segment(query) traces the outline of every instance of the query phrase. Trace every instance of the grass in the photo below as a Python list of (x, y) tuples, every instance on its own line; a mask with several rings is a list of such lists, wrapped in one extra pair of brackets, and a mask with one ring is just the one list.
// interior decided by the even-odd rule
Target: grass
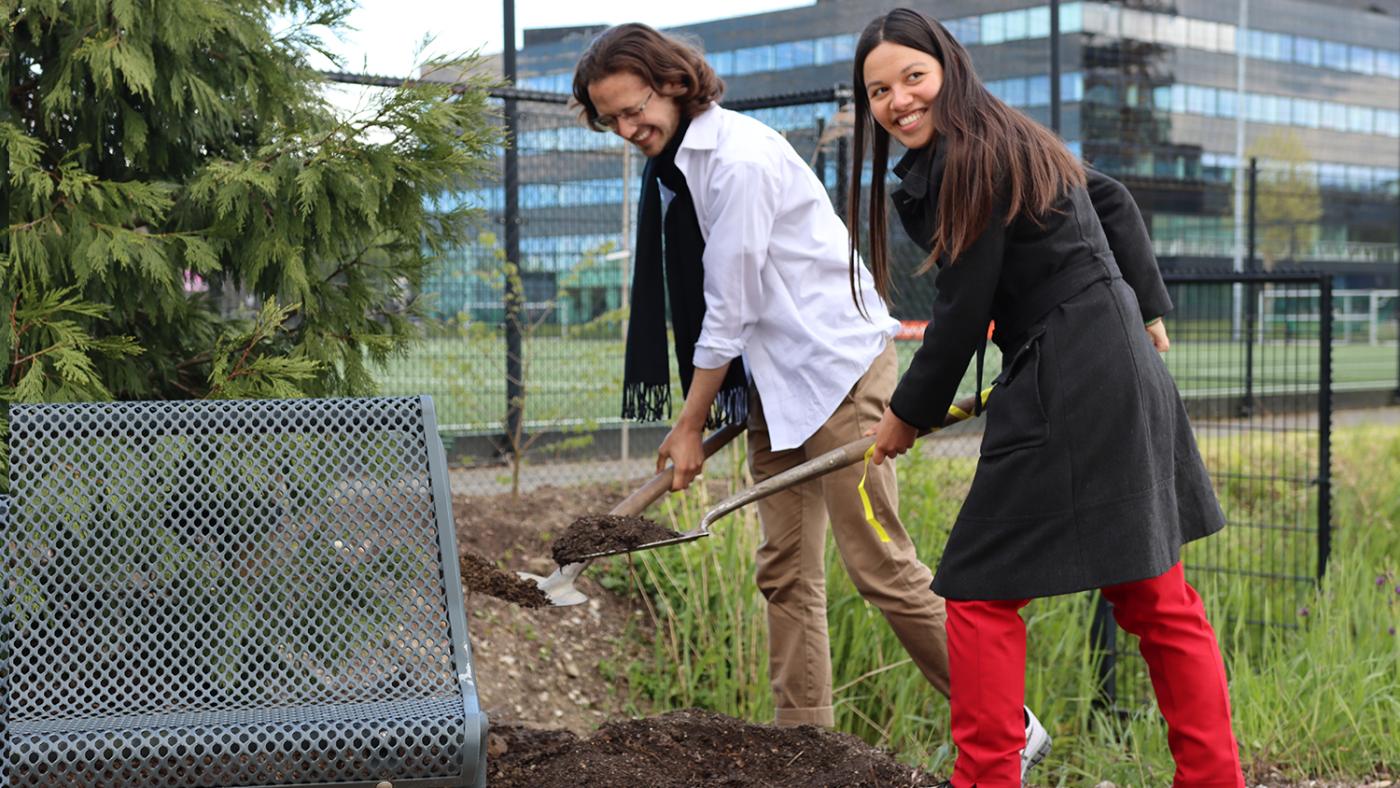
[[(1277, 583), (1192, 570), (1206, 563), (1267, 566), (1276, 557), (1315, 550), (1314, 541), (1282, 547), (1267, 540), (1310, 539), (1287, 531), (1234, 526), (1188, 551), (1187, 572), (1202, 593), (1226, 655), (1237, 732), (1246, 764), (1256, 775), (1270, 769), (1286, 779), (1355, 779), (1400, 773), (1400, 697), (1395, 688), (1400, 665), (1400, 468), (1400, 427), (1343, 429), (1334, 436), (1335, 527), (1332, 556), (1322, 583), (1292, 581)], [(770, 721), (764, 610), (752, 580), (752, 556), (760, 536), (752, 507), (720, 522), (712, 538), (683, 548), (614, 559), (608, 572), (613, 583), (633, 585), (647, 602), (655, 627), (651, 659), (630, 665), (627, 678), (637, 706), (653, 711), (697, 705), (755, 721)], [(1030, 635), (1026, 699), (1055, 735), (1055, 753), (1032, 776), (1041, 785), (1092, 785), (1107, 779), (1121, 786), (1169, 785), (1172, 769), (1164, 728), (1143, 683), (1138, 686), (1143, 702), (1116, 716), (1096, 705), (1095, 656), (1089, 640), (1092, 596), (1079, 594), (1034, 601), (1025, 611)], [(828, 545), (828, 596), (838, 727), (896, 752), (901, 759), (945, 774), (952, 766), (946, 702), (925, 683), (877, 612), (858, 597)], [(1255, 445), (1203, 437), (1202, 450), (1219, 478), (1222, 504), (1233, 523), (1263, 523), (1287, 511), (1308, 511), (1316, 492), (1256, 477), (1260, 462), (1286, 466), (1291, 458), (1267, 455)], [(973, 459), (924, 455), (901, 462), (902, 511), (923, 557), (934, 562), (970, 477)], [(706, 490), (672, 497), (659, 513), (672, 527), (687, 528), (710, 503)], [(743, 484), (742, 464), (727, 458), (732, 485)], [(1120, 659), (1120, 670), (1141, 672), (1140, 659)], [(1303, 441), (1284, 450), (1307, 455), (1316, 447)], [(1260, 618), (1287, 626), (1257, 626)]]
[[(407, 356), (393, 360), (376, 374), (383, 394), (431, 394), (434, 398), (441, 429), (462, 432), (499, 429), (506, 408), (505, 353), (503, 339), (489, 331), (423, 340)], [(620, 340), (592, 340), (537, 336), (524, 342), (527, 422), (565, 426), (590, 426), (618, 421), (624, 350)], [(1243, 346), (1194, 338), (1183, 330), (1166, 360), (1185, 397), (1242, 392)], [(1319, 348), (1312, 342), (1259, 344), (1253, 357), (1256, 393), (1294, 393), (1316, 380)], [(1334, 348), (1334, 385), (1337, 389), (1391, 387), (1397, 385), (1397, 348), (1391, 345), (1339, 344)], [(907, 366), (918, 343), (898, 342), (902, 369)], [(1001, 365), (994, 347), (989, 349), (986, 378), (989, 382)], [(960, 389), (969, 392), (975, 388), (970, 371)]]

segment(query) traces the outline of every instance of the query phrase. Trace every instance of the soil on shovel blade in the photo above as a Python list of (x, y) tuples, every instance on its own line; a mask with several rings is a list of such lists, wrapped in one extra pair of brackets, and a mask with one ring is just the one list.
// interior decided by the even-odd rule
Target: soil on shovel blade
[(459, 562), (463, 583), (468, 590), (482, 593), (527, 608), (541, 608), (551, 605), (548, 595), (533, 582), (502, 571), (485, 557), (468, 550), (462, 553)]
[(677, 537), (679, 533), (643, 517), (616, 515), (592, 515), (575, 520), (552, 545), (552, 554), (555, 561), (561, 566), (577, 562), (585, 556), (600, 553), (626, 552), (643, 545)]
[(935, 777), (897, 762), (890, 754), (876, 749), (853, 736), (813, 726), (783, 728), (750, 724), (716, 713), (691, 709), (650, 718), (610, 722), (584, 740), (566, 731), (546, 731), (513, 726), (492, 726), (488, 750), (488, 783), (494, 788), (569, 788), (615, 786), (622, 788), (691, 788), (695, 786), (723, 786), (730, 788), (921, 788), (937, 784)]

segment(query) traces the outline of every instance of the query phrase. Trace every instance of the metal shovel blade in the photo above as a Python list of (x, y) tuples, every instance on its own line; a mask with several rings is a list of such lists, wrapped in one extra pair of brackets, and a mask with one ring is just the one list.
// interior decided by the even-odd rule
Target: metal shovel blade
[[(533, 581), (547, 594), (553, 606), (565, 607), (583, 603), (589, 598), (575, 586), (575, 581), (587, 567), (593, 558), (618, 553), (600, 552), (559, 568), (547, 577), (524, 572), (516, 573), (519, 577)], [(668, 466), (612, 509), (608, 514), (615, 515), (639, 515), (650, 505), (670, 491), (674, 472), (674, 466)], [(707, 459), (745, 430), (744, 425), (728, 425), (712, 433), (701, 445)], [(645, 549), (653, 545), (647, 545), (637, 549)]]
[(547, 595), (552, 606), (563, 607), (579, 605), (587, 601), (589, 597), (574, 586), (575, 580), (586, 566), (586, 562), (580, 562), (558, 568), (548, 577), (521, 571), (516, 573), (519, 578), (533, 581)]

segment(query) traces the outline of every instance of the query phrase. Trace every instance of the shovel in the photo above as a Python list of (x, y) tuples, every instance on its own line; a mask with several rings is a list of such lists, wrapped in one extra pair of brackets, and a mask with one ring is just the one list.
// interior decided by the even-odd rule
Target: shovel
[[(580, 605), (588, 598), (574, 587), (573, 582), (592, 560), (610, 555), (633, 552), (695, 541), (710, 535), (710, 526), (717, 520), (743, 506), (798, 484), (861, 461), (874, 443), (874, 436), (859, 439), (798, 465), (761, 482), (722, 501), (706, 512), (699, 527), (673, 537), (628, 548), (600, 552), (584, 556), (581, 561), (562, 567), (549, 577), (519, 573), (521, 577), (534, 580), (549, 597), (554, 606)], [(638, 514), (669, 489), (672, 468), (667, 468), (644, 487), (616, 507), (610, 514)], [(948, 427), (970, 418), (974, 409), (974, 397), (970, 396), (951, 405), (943, 426)], [(622, 510), (654, 486), (658, 487), (634, 509)], [(724, 435), (722, 429), (706, 441), (706, 457), (713, 453), (708, 444)], [(988, 388), (980, 394), (984, 404), (992, 388)], [(730, 435), (715, 446), (715, 450), (729, 441)]]
[[(574, 586), (575, 580), (587, 567), (593, 558), (616, 553), (600, 553), (580, 561), (563, 566), (547, 577), (525, 572), (517, 572), (518, 577), (533, 581), (547, 594), (553, 606), (569, 606), (581, 604), (589, 598)], [(674, 466), (668, 466), (653, 477), (648, 482), (610, 510), (608, 515), (627, 516), (639, 515), (671, 489), (674, 473)], [(702, 447), (706, 460), (744, 431), (744, 425), (730, 425), (717, 430), (704, 440)]]

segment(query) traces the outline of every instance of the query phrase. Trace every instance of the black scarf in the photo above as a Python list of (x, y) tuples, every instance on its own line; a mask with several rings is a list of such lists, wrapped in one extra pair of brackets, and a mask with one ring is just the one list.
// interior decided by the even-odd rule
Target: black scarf
[[(683, 397), (688, 392), (693, 376), (693, 355), (705, 312), (703, 253), (705, 245), (689, 188), (675, 163), (675, 155), (690, 123), (686, 118), (661, 154), (648, 160), (643, 174), (636, 246), (636, 260), (631, 289), (631, 307), (625, 353), (622, 418), (653, 421), (671, 417), (669, 362), (666, 339), (666, 296), (669, 292), (671, 320)], [(707, 428), (742, 423), (747, 417), (747, 379), (741, 357), (735, 359), (730, 365), (707, 420)], [(663, 222), (659, 181), (674, 193)]]

